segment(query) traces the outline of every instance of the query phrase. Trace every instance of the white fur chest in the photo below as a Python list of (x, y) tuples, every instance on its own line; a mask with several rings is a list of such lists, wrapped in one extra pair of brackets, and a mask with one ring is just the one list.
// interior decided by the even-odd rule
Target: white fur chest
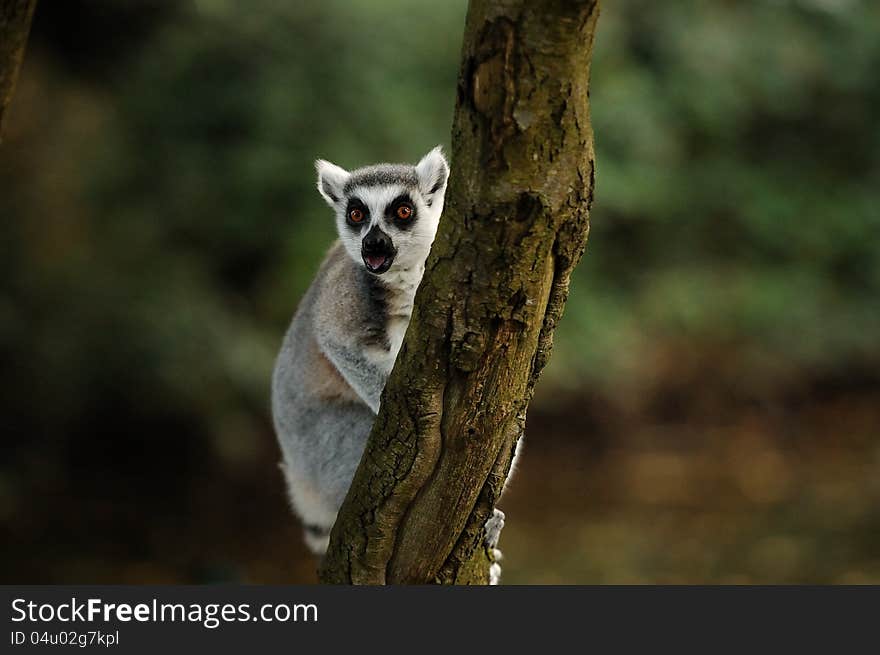
[(395, 316), (389, 318), (387, 333), (390, 346), (389, 353), (392, 359), (395, 361), (401, 347), (410, 318), (409, 316), (403, 317)]
[(392, 363), (397, 357), (411, 317), (415, 294), (423, 273), (423, 266), (416, 270), (408, 270), (396, 272), (389, 271), (385, 281), (389, 290), (386, 300), (387, 321), (386, 328), (386, 333), (390, 347), (389, 353)]

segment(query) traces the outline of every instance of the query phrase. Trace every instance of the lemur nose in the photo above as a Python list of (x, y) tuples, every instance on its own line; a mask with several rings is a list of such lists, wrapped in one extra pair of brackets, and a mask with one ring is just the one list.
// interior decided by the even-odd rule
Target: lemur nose
[(390, 237), (386, 234), (375, 224), (368, 232), (363, 239), (363, 250), (369, 252), (388, 252), (392, 247), (392, 242)]

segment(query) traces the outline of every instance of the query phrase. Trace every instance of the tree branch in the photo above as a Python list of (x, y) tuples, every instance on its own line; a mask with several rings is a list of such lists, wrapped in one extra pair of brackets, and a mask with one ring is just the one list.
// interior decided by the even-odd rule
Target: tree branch
[(36, 0), (0, 0), (0, 141), (1, 141), (6, 110), (11, 102), (21, 63), (23, 58), (32, 19), (36, 4)]
[(585, 248), (594, 183), (594, 159), (588, 95), (589, 67), (599, 2), (584, 0), (471, 0), (467, 17), (453, 131), (452, 171), (444, 215), (426, 269), (405, 341), (382, 397), (381, 408), (351, 488), (340, 511), (321, 570), (322, 581), (334, 583), (486, 583), (491, 555), (482, 545), (483, 527), (502, 489), (517, 440), (524, 433), (527, 404), (551, 350), (553, 334), (566, 302), (570, 275)]

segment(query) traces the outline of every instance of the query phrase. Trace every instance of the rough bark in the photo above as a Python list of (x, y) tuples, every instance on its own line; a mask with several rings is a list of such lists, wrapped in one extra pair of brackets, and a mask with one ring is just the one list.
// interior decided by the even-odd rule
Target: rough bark
[(491, 555), (482, 545), (483, 527), (502, 489), (516, 443), (524, 431), (527, 406), (540, 373), (550, 354), (553, 336), (567, 298), (570, 276), (585, 247), (594, 183), (594, 160), (588, 91), (590, 60), (598, 9), (597, 0), (471, 0), (467, 16), (453, 130), (452, 171), (444, 214), (427, 266), (405, 341), (382, 398), (381, 407), (363, 458), (332, 533), (330, 547), (321, 568), (321, 580), (331, 583), (486, 583)]
[(0, 141), (2, 141), (3, 128), (6, 111), (11, 101), (23, 57), (33, 15), (37, 0), (0, 0)]

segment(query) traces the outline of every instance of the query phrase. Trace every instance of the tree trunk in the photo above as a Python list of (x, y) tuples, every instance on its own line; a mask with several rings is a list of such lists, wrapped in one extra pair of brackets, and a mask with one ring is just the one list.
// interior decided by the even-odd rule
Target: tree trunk
[(0, 141), (2, 141), (2, 133), (5, 115), (12, 98), (19, 70), (23, 57), (33, 15), (37, 0), (0, 0)]
[(407, 335), (386, 388), (366, 450), (332, 532), (330, 546), (321, 568), (321, 580), (330, 583), (486, 583), (492, 553), (482, 545), (483, 527), (501, 491), (537, 379), (550, 354), (553, 335), (567, 298), (570, 275), (585, 248), (594, 183), (594, 161), (588, 90), (591, 51), (598, 12), (598, 0), (471, 0), (467, 16), (452, 138), (452, 171), (443, 217), (426, 268)]

